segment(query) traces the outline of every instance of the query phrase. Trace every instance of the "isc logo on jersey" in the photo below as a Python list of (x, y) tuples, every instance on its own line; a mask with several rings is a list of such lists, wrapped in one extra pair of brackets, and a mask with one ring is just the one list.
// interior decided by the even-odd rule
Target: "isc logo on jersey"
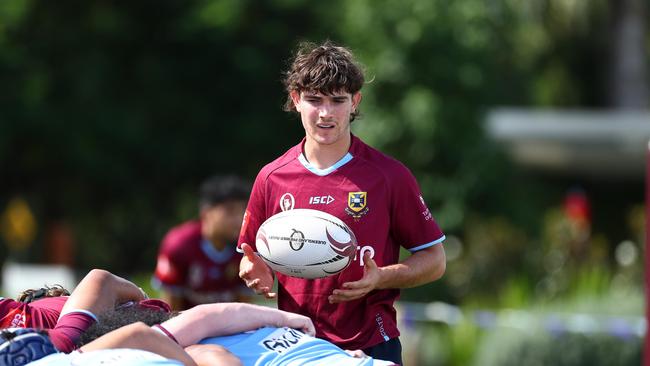
[(325, 205), (329, 204), (334, 201), (333, 197), (329, 195), (325, 196), (316, 196), (310, 197), (309, 202), (309, 204), (325, 204)]

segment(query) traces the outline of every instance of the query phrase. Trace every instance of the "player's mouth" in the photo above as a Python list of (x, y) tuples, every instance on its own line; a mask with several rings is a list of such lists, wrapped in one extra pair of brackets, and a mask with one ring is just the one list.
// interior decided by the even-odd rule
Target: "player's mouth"
[(335, 124), (333, 123), (318, 123), (315, 125), (319, 128), (326, 129), (331, 129), (335, 127)]

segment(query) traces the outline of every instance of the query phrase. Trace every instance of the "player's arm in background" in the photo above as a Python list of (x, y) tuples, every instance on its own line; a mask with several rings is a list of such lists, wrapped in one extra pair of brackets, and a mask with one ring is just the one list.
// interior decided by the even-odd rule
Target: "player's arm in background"
[(81, 280), (67, 300), (61, 311), (59, 318), (54, 328), (49, 331), (50, 338), (59, 351), (69, 352), (74, 349), (82, 333), (97, 320), (96, 315), (110, 309), (114, 309), (116, 305), (130, 301), (140, 301), (146, 297), (143, 291), (137, 286), (131, 282), (104, 270), (93, 269)]
[(161, 324), (161, 326), (174, 336), (180, 345), (185, 347), (196, 343), (204, 338), (230, 335), (246, 331), (253, 330), (266, 326), (295, 328), (311, 336), (315, 335), (314, 325), (310, 319), (304, 316), (264, 306), (241, 303), (215, 303), (199, 305), (185, 311)]
[(89, 312), (95, 315), (109, 309), (115, 308), (116, 305), (130, 301), (139, 301), (145, 299), (146, 295), (138, 286), (131, 282), (107, 271), (99, 269), (93, 269), (84, 277), (76, 287), (66, 302), (61, 311), (61, 317), (68, 313), (80, 311)]

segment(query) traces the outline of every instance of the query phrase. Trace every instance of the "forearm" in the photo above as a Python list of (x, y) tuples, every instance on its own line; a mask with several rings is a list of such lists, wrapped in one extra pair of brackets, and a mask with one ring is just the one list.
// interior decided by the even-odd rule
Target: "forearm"
[(143, 323), (133, 323), (106, 334), (90, 343), (81, 347), (82, 351), (87, 352), (95, 350), (119, 348), (127, 348), (144, 350), (155, 353), (167, 358), (180, 361), (187, 366), (195, 366), (196, 364), (188, 354), (178, 345), (160, 332), (152, 329)]
[(143, 292), (134, 284), (105, 270), (94, 269), (88, 273), (75, 289), (62, 309), (62, 315), (73, 310), (82, 309), (87, 310), (95, 314), (115, 306), (116, 304), (131, 300), (138, 301), (144, 298)]
[(234, 334), (266, 326), (300, 326), (298, 322), (291, 322), (287, 313), (263, 306), (240, 303), (220, 303), (200, 305), (183, 312), (179, 315), (163, 323), (164, 327), (176, 338), (181, 346), (186, 346), (199, 342), (202, 338)]
[(439, 279), (444, 274), (446, 267), (446, 260), (444, 250), (442, 245), (438, 244), (431, 247), (414, 253), (403, 261), (399, 263), (379, 268), (380, 279), (376, 289), (405, 288), (416, 287)]

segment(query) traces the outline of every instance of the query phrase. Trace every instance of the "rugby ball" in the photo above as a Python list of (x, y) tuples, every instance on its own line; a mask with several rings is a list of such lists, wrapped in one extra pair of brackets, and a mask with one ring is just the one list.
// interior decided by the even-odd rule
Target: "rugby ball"
[(309, 209), (294, 209), (279, 213), (267, 219), (260, 227), (256, 236), (256, 248), (259, 255), (273, 270), (289, 276), (308, 279), (324, 278), (338, 273), (344, 270), (354, 258), (356, 254), (357, 241), (352, 231), (343, 221), (332, 215), (321, 211)]

